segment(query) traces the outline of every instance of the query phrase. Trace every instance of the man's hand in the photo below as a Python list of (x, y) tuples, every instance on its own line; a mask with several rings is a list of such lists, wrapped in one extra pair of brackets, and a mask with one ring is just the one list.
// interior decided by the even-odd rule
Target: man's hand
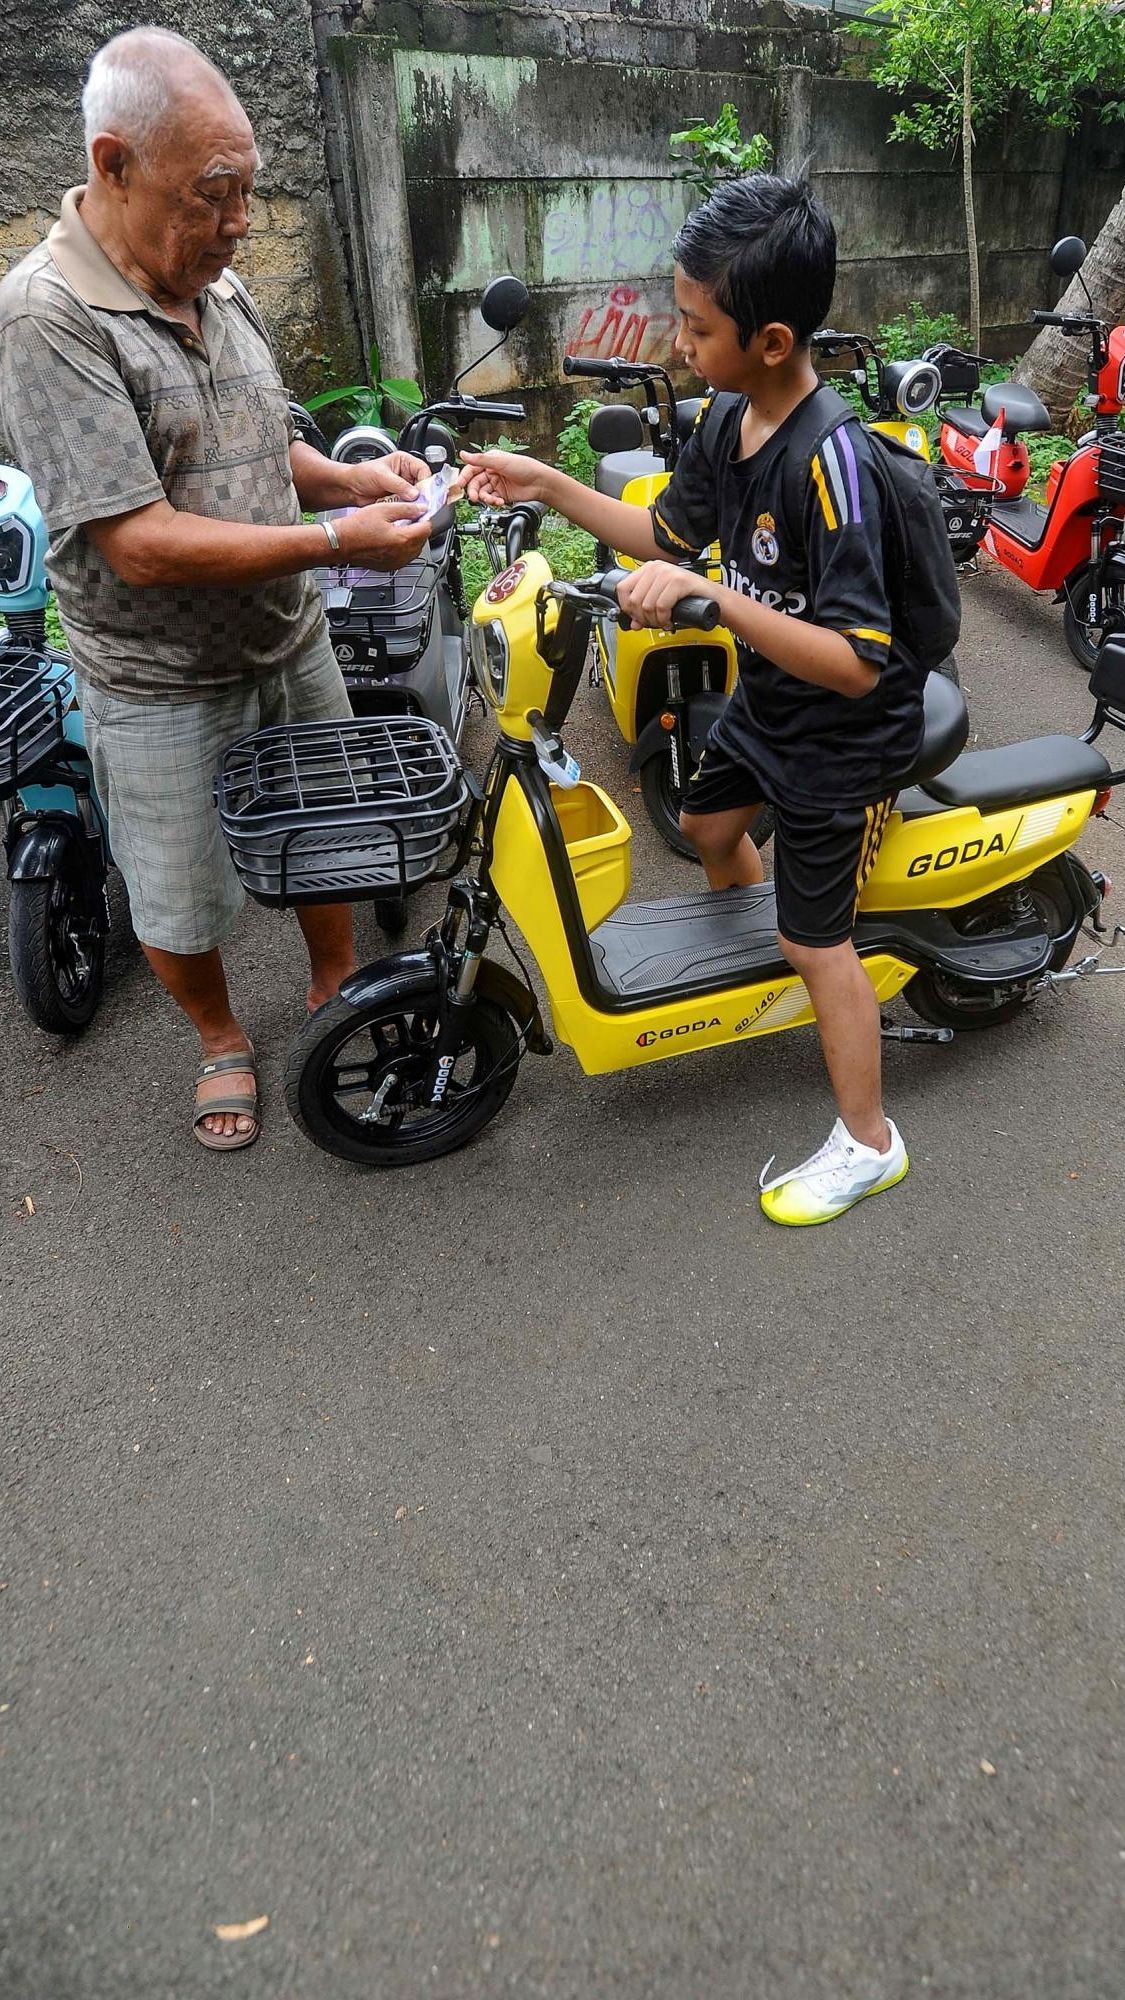
[(467, 496), (474, 504), (505, 508), (519, 502), (546, 500), (551, 468), (523, 454), (489, 450), (485, 452), (462, 451), (461, 458), (467, 470)]
[(431, 468), (424, 460), (403, 452), (397, 451), (378, 458), (360, 462), (346, 468), (354, 491), (354, 506), (363, 507), (384, 498), (413, 499), (420, 483), (430, 476)]
[(683, 598), (691, 596), (718, 597), (720, 586), (693, 570), (664, 561), (648, 561), (629, 574), (618, 590), (618, 602), (636, 626), (672, 630), (672, 615), (675, 607)]
[[(340, 543), (340, 559), (351, 564), (386, 570), (395, 570), (414, 560), (425, 546), (430, 534), (430, 520), (423, 514), (420, 518), (418, 501), (384, 500), (336, 517), (333, 524)], [(333, 556), (326, 543), (327, 558), (330, 563)]]

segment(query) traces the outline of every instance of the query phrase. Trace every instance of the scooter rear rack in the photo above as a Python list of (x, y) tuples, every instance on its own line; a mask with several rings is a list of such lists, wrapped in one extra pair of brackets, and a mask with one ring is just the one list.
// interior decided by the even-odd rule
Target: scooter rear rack
[(65, 697), (57, 678), (56, 663), (50, 656), (7, 642), (0, 642), (0, 801), (11, 797), (64, 750)]

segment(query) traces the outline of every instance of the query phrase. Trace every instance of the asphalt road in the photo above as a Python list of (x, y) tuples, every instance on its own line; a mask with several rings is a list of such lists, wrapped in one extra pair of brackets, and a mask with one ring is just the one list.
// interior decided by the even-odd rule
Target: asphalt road
[[(303, 999), (296, 925), (252, 909), (231, 952), (232, 978), (265, 1065), (267, 1132), (249, 1154), (209, 1157), (188, 1138), (192, 1044), (118, 925), (108, 999), (92, 1031), (66, 1048), (35, 1035), (1, 980), (6, 1487), (0, 1704), (0, 1990), (7, 2000), (374, 2000), (507, 1994), (565, 2000), (1118, 2000), (1125, 1877), (1121, 1396), (1123, 981), (1072, 986), (997, 1033), (887, 1052), (887, 1096), (915, 1163), (902, 1188), (821, 1231), (771, 1230), (754, 1197), (763, 1158), (795, 1160), (823, 1137), (832, 1118), (813, 1034), (794, 1034), (620, 1078), (584, 1080), (568, 1052), (525, 1064), (508, 1107), (473, 1149), (435, 1166), (379, 1178), (321, 1156), (289, 1124), (278, 1086)], [(962, 665), (981, 742), (1085, 723), (1084, 682), (1064, 651), (1058, 612), (995, 574), (969, 583)], [(692, 873), (650, 839), (599, 698), (587, 693), (568, 739), (634, 816), (637, 893), (675, 889)], [(1125, 880), (1118, 821), (1091, 826), (1083, 851)], [(262, 1918), (253, 1938), (221, 1942), (213, 1927)]]

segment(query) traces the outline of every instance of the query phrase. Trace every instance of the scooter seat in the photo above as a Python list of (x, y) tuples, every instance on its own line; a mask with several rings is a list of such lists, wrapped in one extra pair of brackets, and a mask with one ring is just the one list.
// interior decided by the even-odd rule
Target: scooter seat
[(705, 399), (701, 397), (678, 399), (677, 406), (677, 429), (681, 444), (686, 441), (696, 427)]
[(610, 453), (598, 460), (595, 474), (595, 491), (618, 500), (622, 499), (625, 487), (634, 479), (664, 475), (666, 470), (663, 460), (652, 452), (639, 450)]
[(971, 407), (946, 409), (942, 414), (942, 421), (948, 424), (961, 435), (978, 439), (983, 437), (989, 428), (980, 410)]
[(939, 775), (926, 780), (926, 791), (943, 805), (951, 807), (974, 807), (984, 810), (1029, 804), (1102, 787), (1107, 781), (1111, 768), (1104, 756), (1091, 745), (1065, 735), (1053, 735), (989, 750), (964, 753)]
[(1009, 381), (991, 385), (985, 390), (981, 403), (982, 416), (989, 427), (1003, 414), (1002, 436), (1010, 441), (1022, 432), (1033, 433), (1051, 432), (1052, 421), (1049, 413), (1039, 397), (1025, 385)]
[(960, 688), (940, 672), (930, 671), (924, 685), (924, 714), (922, 742), (913, 764), (899, 783), (902, 788), (923, 783), (933, 774), (943, 771), (959, 757), (968, 738), (969, 720), (964, 696)]

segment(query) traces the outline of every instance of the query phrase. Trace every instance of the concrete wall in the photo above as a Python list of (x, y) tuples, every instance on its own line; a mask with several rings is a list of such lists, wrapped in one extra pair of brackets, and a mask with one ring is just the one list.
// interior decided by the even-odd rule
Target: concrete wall
[[(868, 330), (914, 301), (967, 317), (968, 290), (960, 168), (918, 147), (887, 143), (894, 101), (867, 81), (829, 71), (845, 43), (810, 40), (817, 66), (776, 60), (793, 49), (808, 54), (793, 26), (794, 10), (778, 9), (768, 36), (738, 43), (706, 0), (676, 1), (690, 25), (640, 28), (603, 15), (581, 25), (582, 55), (554, 52), (577, 33), (571, 17), (431, 3), (422, 23), (430, 45), (416, 47), (417, 9), (366, 0), (363, 19), (400, 22), (397, 35), (335, 34), (325, 40), (349, 177), (345, 191), (359, 314), (397, 373), (422, 376), (434, 394), (486, 344), (475, 308), (488, 277), (511, 268), (533, 289), (532, 310), (508, 348), (471, 381), (479, 392), (529, 389), (540, 440), (576, 394), (559, 383), (563, 355), (624, 353), (670, 365), (674, 327), (669, 245), (695, 195), (668, 154), (668, 133), (734, 101), (745, 133), (765, 130), (785, 171), (810, 162), (813, 179), (837, 220), (841, 258), (833, 319)], [(1018, 127), (980, 147), (976, 168), (985, 343), (994, 352), (1010, 355), (1026, 341), (1029, 309), (1054, 299), (1045, 252), (1064, 229), (1094, 235), (1125, 179), (1125, 133), (1092, 125), (1074, 140)], [(519, 19), (525, 53), (480, 52), (481, 40), (511, 42)], [(660, 37), (643, 62), (611, 55), (619, 44), (635, 57), (644, 34)], [(737, 68), (724, 65), (734, 51), (746, 60)]]
[(270, 325), (289, 382), (306, 394), (327, 379), (354, 379), (360, 360), (341, 232), (330, 192), (309, 0), (254, 0), (252, 7), (219, 7), (201, 0), (153, 0), (131, 7), (91, 0), (0, 0), (0, 47), (4, 48), (4, 144), (0, 151), (0, 273), (46, 234), (66, 187), (85, 178), (79, 100), (90, 57), (112, 34), (141, 20), (173, 28), (195, 41), (227, 73), (251, 116), (265, 163), (249, 241), (237, 260)]

